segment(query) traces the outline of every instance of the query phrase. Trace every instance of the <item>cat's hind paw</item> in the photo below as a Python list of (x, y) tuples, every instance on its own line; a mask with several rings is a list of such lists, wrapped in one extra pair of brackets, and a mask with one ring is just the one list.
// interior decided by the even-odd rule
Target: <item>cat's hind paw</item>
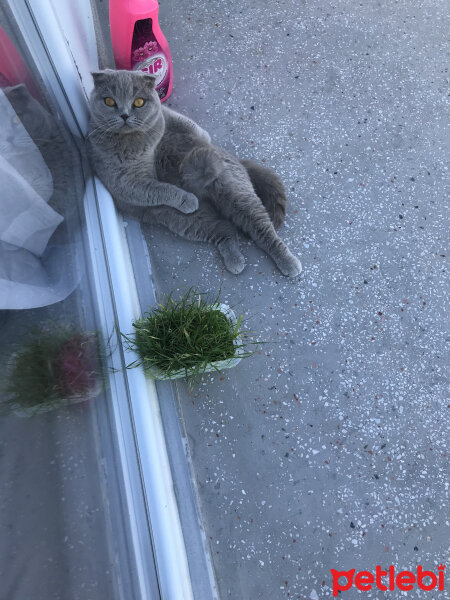
[(302, 265), (299, 259), (292, 255), (291, 255), (282, 261), (280, 261), (277, 265), (281, 272), (287, 277), (295, 277), (301, 274), (302, 269)]
[(198, 210), (199, 204), (198, 198), (193, 194), (189, 192), (184, 192), (180, 202), (176, 207), (180, 212), (187, 214), (192, 213)]
[(237, 242), (233, 239), (219, 243), (218, 247), (219, 251), (223, 259), (226, 269), (230, 272), (237, 275), (242, 272), (245, 266), (245, 259), (240, 250)]
[(238, 256), (240, 257), (233, 257), (226, 260), (224, 258), (224, 263), (228, 271), (236, 275), (242, 272), (245, 267), (245, 259), (243, 255)]

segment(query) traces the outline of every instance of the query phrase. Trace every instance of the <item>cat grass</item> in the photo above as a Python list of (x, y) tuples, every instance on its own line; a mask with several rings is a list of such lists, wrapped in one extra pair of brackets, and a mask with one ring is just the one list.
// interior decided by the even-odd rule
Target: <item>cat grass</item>
[(199, 380), (203, 375), (207, 367), (216, 362), (233, 359), (239, 350), (239, 357), (248, 356), (253, 353), (245, 350), (245, 335), (241, 328), (243, 319), (242, 314), (234, 325), (218, 307), (218, 297), (212, 303), (204, 299), (198, 292), (191, 290), (177, 301), (170, 295), (164, 304), (159, 305), (142, 318), (132, 324), (135, 330), (134, 338), (125, 336), (131, 348), (137, 352), (139, 359), (129, 366), (142, 366), (151, 375), (155, 368), (161, 373), (161, 378), (169, 378), (182, 371), (190, 385)]

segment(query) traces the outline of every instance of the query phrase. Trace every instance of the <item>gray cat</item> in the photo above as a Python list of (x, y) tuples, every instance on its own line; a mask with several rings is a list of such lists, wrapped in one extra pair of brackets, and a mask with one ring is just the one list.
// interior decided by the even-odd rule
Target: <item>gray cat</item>
[(282, 184), (272, 171), (251, 161), (241, 161), (223, 149), (211, 144), (209, 135), (193, 121), (161, 105), (154, 87), (154, 77), (139, 72), (106, 70), (93, 74), (94, 86), (90, 101), (91, 110), (90, 127), (87, 139), (89, 156), (96, 173), (110, 192), (118, 208), (144, 222), (162, 224), (175, 233), (190, 240), (213, 242), (218, 249), (228, 270), (234, 274), (241, 273), (246, 263), (239, 247), (238, 228), (250, 236), (274, 261), (283, 274), (290, 277), (297, 276), (301, 271), (301, 264), (276, 234), (275, 227), (282, 224), (287, 202)]

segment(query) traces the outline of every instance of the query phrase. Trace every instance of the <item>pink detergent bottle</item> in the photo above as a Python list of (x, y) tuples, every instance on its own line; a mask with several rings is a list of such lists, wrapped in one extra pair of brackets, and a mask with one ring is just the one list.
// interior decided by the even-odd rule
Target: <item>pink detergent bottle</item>
[(165, 101), (170, 95), (172, 91), (172, 60), (169, 46), (159, 26), (158, 19), (159, 6), (157, 0), (109, 0), (110, 29), (113, 49), (117, 69), (126, 69), (141, 70), (156, 77), (155, 87), (161, 101)]

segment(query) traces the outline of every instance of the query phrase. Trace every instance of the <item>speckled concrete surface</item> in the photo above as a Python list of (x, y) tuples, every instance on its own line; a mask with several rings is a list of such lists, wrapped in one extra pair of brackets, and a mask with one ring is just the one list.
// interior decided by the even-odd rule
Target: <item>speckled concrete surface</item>
[[(448, 453), (450, 406), (445, 368), (449, 366), (448, 194), (445, 189), (448, 153), (448, 4), (442, 0), (360, 2), (356, 0), (255, 2), (220, 2), (169, 0), (161, 5), (160, 21), (172, 49), (175, 66), (174, 95), (168, 104), (192, 117), (212, 134), (213, 141), (243, 157), (255, 158), (275, 168), (286, 184), (291, 203), (281, 235), (304, 264), (300, 279), (286, 280), (253, 244), (242, 241), (248, 265), (239, 277), (226, 273), (214, 248), (181, 240), (159, 227), (146, 227), (158, 293), (194, 286), (215, 292), (222, 286), (223, 298), (246, 314), (249, 326), (268, 342), (259, 354), (222, 375), (211, 375), (190, 395), (181, 383), (177, 389), (191, 452), (204, 522), (211, 546), (221, 597), (235, 600), (312, 599), (332, 597), (330, 568), (374, 571), (377, 564), (412, 570), (419, 564), (436, 571), (436, 564), (450, 560), (449, 470)], [(446, 592), (412, 590), (407, 598), (450, 598), (450, 576), (447, 572)], [(367, 599), (401, 599), (405, 591), (365, 591)], [(339, 595), (352, 600), (361, 594), (354, 588)]]

